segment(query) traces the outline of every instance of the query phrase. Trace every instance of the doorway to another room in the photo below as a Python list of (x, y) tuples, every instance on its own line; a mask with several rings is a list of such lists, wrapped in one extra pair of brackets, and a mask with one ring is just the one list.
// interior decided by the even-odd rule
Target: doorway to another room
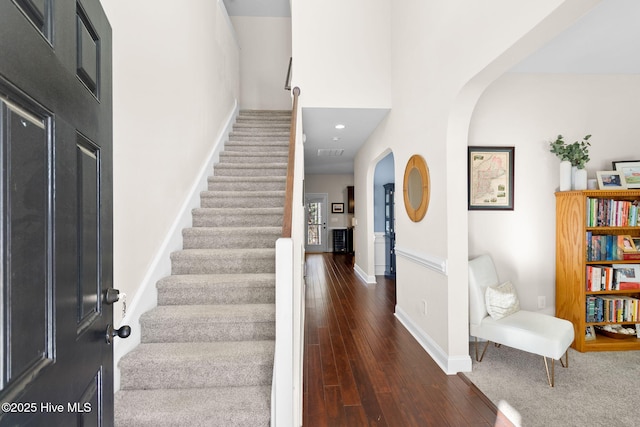
[(376, 275), (383, 275), (394, 280), (396, 274), (395, 249), (396, 234), (395, 229), (395, 177), (394, 158), (393, 153), (389, 153), (378, 162), (375, 167), (374, 180), (373, 184), (374, 188), (374, 248), (375, 270)]
[(318, 253), (326, 252), (328, 247), (327, 241), (328, 239), (327, 227), (328, 197), (327, 193), (307, 193), (305, 196), (305, 208), (307, 220), (305, 234), (305, 252)]

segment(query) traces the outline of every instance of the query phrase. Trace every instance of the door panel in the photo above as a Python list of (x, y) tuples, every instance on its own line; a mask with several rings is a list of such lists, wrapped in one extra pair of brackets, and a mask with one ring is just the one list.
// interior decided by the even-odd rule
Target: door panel
[(306, 241), (305, 250), (308, 252), (326, 252), (328, 247), (327, 236), (327, 229), (326, 225), (328, 206), (328, 198), (327, 194), (314, 194), (310, 193), (305, 195), (305, 203), (307, 219), (306, 232)]
[(0, 96), (1, 119), (0, 132), (2, 172), (0, 178), (0, 231), (3, 243), (0, 270), (0, 319), (2, 326), (0, 402), (33, 403), (33, 407), (16, 405), (0, 413), (0, 425), (40, 426), (111, 425), (113, 421), (113, 348), (105, 339), (106, 328), (112, 323), (112, 307), (104, 302), (105, 290), (112, 287), (112, 190), (111, 29), (98, 0), (62, 1), (42, 0), (0, 1)]
[(3, 191), (2, 215), (4, 219), (1, 229), (2, 240), (4, 292), (0, 296), (6, 326), (3, 330), (2, 363), (2, 386), (35, 375), (42, 365), (52, 363), (53, 357), (50, 325), (52, 319), (50, 310), (51, 294), (51, 261), (49, 248), (51, 227), (48, 213), (50, 206), (49, 191), (51, 178), (48, 172), (50, 168), (50, 146), (47, 135), (46, 121), (40, 118), (28, 106), (23, 107), (0, 97), (0, 137), (4, 142), (0, 156), (2, 160), (2, 172), (0, 179)]

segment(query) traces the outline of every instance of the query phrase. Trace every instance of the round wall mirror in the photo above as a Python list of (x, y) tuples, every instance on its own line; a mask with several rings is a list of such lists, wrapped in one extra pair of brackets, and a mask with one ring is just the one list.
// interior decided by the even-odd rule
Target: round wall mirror
[(413, 155), (409, 160), (405, 169), (404, 177), (403, 190), (405, 208), (408, 215), (412, 221), (417, 222), (421, 221), (425, 215), (428, 207), (430, 194), (430, 182), (428, 168), (424, 159), (419, 155)]

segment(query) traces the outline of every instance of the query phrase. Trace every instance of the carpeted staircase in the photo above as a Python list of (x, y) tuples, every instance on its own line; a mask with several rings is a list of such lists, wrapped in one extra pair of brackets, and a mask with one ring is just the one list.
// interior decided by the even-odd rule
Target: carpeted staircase
[(115, 395), (115, 425), (120, 427), (169, 426), (269, 426), (270, 402), (275, 335), (275, 241), (281, 235), (289, 138), (290, 112), (272, 111), (241, 111), (208, 184), (208, 191), (201, 193), (201, 207), (193, 210), (193, 227), (183, 230), (183, 249), (171, 254), (172, 274), (158, 282), (158, 306), (141, 317), (141, 344), (120, 360), (121, 388)]

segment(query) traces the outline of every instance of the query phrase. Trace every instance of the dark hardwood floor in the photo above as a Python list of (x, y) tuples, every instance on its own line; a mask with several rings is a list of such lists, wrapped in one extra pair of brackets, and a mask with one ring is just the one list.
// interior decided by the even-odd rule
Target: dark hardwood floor
[(493, 426), (496, 422), (496, 407), (462, 375), (446, 375), (394, 316), (395, 296), (395, 282), (378, 275), (378, 285), (367, 285), (354, 274), (350, 255), (338, 254), (308, 254), (306, 260), (306, 305), (304, 371), (304, 400), (303, 421), (305, 427), (326, 426), (422, 426)]

